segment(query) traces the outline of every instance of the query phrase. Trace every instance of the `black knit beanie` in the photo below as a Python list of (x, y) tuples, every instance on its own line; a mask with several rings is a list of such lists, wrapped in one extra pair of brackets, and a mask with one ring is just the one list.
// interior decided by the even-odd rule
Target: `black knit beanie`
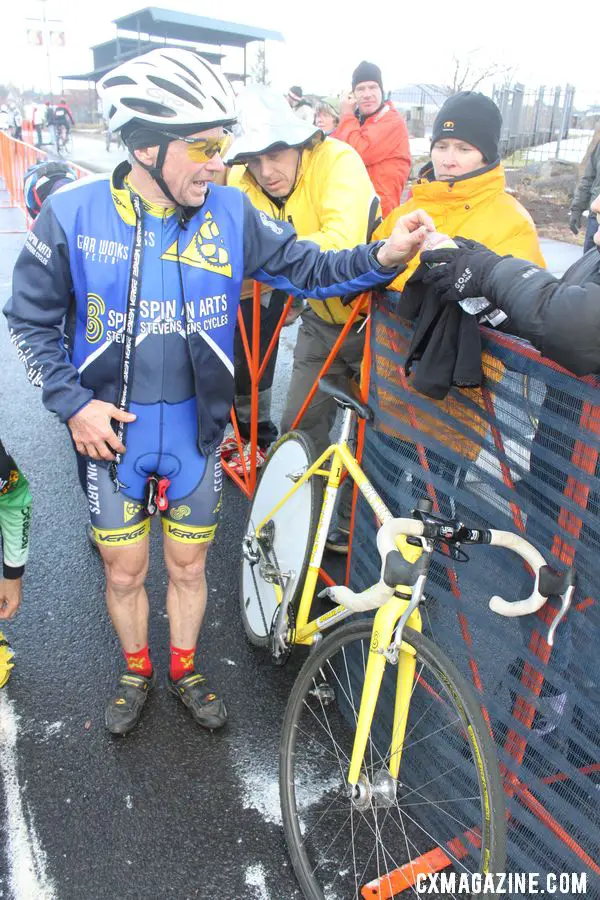
[(479, 92), (464, 91), (450, 97), (441, 108), (434, 122), (431, 141), (431, 148), (438, 141), (448, 137), (465, 141), (479, 149), (487, 163), (496, 162), (499, 157), (499, 145), (502, 120), (498, 107), (490, 98)]
[(376, 65), (366, 61), (362, 61), (354, 71), (352, 78), (352, 90), (354, 90), (359, 83), (370, 81), (377, 82), (383, 94), (382, 76), (380, 68)]

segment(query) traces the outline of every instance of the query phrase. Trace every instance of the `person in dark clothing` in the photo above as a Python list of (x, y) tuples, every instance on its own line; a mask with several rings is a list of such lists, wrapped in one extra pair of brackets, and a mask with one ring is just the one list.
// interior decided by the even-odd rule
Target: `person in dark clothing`
[[(527, 340), (546, 357), (579, 376), (600, 373), (600, 234), (596, 232), (594, 242), (596, 246), (571, 267), (562, 279), (558, 279), (545, 270), (524, 260), (500, 256), (478, 244), (457, 239), (458, 249), (444, 249), (425, 252), (421, 256), (422, 262), (435, 266), (422, 277), (425, 284), (435, 283), (441, 302), (456, 302), (470, 298), (486, 297), (489, 306), (480, 312), (488, 317), (493, 307), (500, 310), (506, 317), (501, 326), (502, 330)], [(596, 214), (600, 213), (600, 195), (592, 202), (591, 209)]]
[(583, 214), (589, 207), (589, 214), (584, 244), (584, 254), (594, 247), (594, 236), (598, 229), (598, 222), (596, 213), (590, 207), (590, 202), (600, 194), (600, 133), (597, 131), (587, 152), (587, 161), (582, 175), (576, 187), (569, 213), (569, 225), (573, 234), (578, 234), (582, 224)]
[[(594, 239), (595, 248), (590, 250), (559, 279), (547, 272), (522, 260), (501, 257), (474, 243), (457, 240), (459, 249), (424, 252), (422, 262), (435, 266), (424, 277), (424, 281), (434, 285), (441, 302), (465, 301), (469, 298), (486, 298), (490, 306), (479, 314), (501, 313), (494, 318), (501, 330), (528, 340), (546, 357), (580, 376), (600, 373), (600, 234), (596, 232)], [(533, 514), (527, 516), (527, 530), (534, 542), (546, 547), (560, 529), (562, 502), (551, 498), (567, 494), (569, 475), (553, 458), (557, 453), (569, 466), (577, 440), (555, 424), (564, 418), (564, 393), (558, 388), (548, 384), (539, 422), (532, 442), (529, 471), (519, 484), (523, 501)], [(532, 727), (551, 747), (578, 767), (594, 762), (578, 746), (576, 733), (589, 716), (576, 703), (571, 711), (569, 693), (565, 688), (572, 680), (574, 645), (574, 621), (568, 616), (557, 632), (556, 648), (552, 651), (552, 669), (558, 679), (544, 680)], [(597, 554), (600, 543), (600, 531), (592, 524), (600, 509), (600, 493), (595, 486), (600, 475), (600, 462), (596, 462), (590, 489), (581, 508), (582, 523), (579, 534), (571, 540), (581, 549), (582, 559)], [(533, 630), (540, 625), (535, 616), (527, 616), (520, 620), (524, 647), (531, 647)], [(590, 703), (597, 694), (596, 676), (588, 672), (586, 694)], [(515, 659), (511, 673), (519, 679), (524, 663), (523, 659)], [(577, 422), (582, 406), (582, 400), (570, 406), (570, 414)], [(600, 212), (600, 197), (596, 197), (591, 207), (594, 213)], [(532, 764), (539, 768), (540, 762), (532, 752)], [(549, 536), (546, 524), (556, 523)]]
[[(22, 578), (29, 550), (29, 536), (32, 500), (27, 480), (17, 466), (0, 441), (0, 535), (2, 540), (3, 556), (2, 578), (0, 576), (0, 620), (9, 620), (16, 614), (21, 602), (22, 592)], [(6, 684), (14, 666), (12, 659), (14, 655), (2, 631), (0, 631), (0, 689)]]

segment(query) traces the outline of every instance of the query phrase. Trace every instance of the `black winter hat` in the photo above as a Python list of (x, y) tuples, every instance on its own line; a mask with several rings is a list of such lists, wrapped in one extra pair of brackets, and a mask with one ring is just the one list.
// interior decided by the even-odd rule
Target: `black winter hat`
[(352, 77), (352, 91), (356, 88), (357, 84), (368, 81), (376, 82), (379, 86), (383, 94), (382, 76), (380, 68), (376, 65), (366, 61), (362, 61), (354, 71)]
[(479, 149), (487, 163), (495, 162), (499, 157), (499, 145), (502, 120), (498, 107), (490, 98), (479, 92), (471, 91), (464, 91), (451, 96), (444, 104), (435, 119), (432, 132), (431, 147), (438, 141), (444, 138), (453, 138), (466, 141)]

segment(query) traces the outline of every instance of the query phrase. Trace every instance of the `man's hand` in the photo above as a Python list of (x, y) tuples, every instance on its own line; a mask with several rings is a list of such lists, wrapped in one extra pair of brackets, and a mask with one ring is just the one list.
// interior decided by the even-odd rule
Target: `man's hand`
[(340, 118), (345, 116), (354, 114), (357, 104), (353, 92), (345, 92), (341, 100), (340, 109)]
[(15, 579), (0, 579), (0, 620), (4, 620), (12, 618), (16, 613), (20, 605), (22, 593), (22, 578)]
[(121, 411), (113, 404), (98, 400), (92, 400), (67, 421), (78, 452), (93, 459), (115, 460), (115, 453), (125, 453), (125, 447), (118, 439), (111, 425), (111, 419), (128, 423), (133, 422), (136, 418), (135, 414)]
[(582, 221), (582, 212), (576, 208), (570, 210), (569, 215), (569, 227), (573, 234), (577, 235), (581, 227)]
[(436, 230), (433, 220), (424, 210), (418, 209), (398, 219), (390, 236), (377, 253), (378, 262), (384, 267), (397, 267), (408, 262), (419, 252), (428, 233)]
[(433, 267), (422, 275), (421, 280), (426, 285), (435, 285), (438, 299), (445, 303), (457, 302), (463, 299), (486, 296), (486, 281), (493, 268), (501, 261), (502, 257), (474, 241), (470, 241), (460, 238), (454, 238), (458, 245), (456, 249), (443, 249), (423, 252), (421, 256), (421, 264)]

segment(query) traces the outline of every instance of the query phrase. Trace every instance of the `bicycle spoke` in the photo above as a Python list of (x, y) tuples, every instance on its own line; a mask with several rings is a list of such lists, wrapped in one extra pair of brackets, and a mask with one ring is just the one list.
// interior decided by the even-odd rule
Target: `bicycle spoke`
[[(294, 720), (286, 725), (293, 736), (286, 763), (297, 830), (294, 840), (309, 879), (327, 897), (361, 899), (366, 883), (374, 883), (373, 897), (402, 889), (416, 900), (416, 871), (434, 871), (422, 858), (435, 848), (441, 849), (457, 872), (482, 872), (486, 866), (499, 864), (489, 853), (493, 830), (484, 834), (484, 804), (489, 803), (473, 754), (472, 742), (465, 729), (472, 726), (475, 704), (474, 698), (468, 704), (444, 668), (437, 669), (436, 660), (418, 650), (413, 682), (410, 686), (405, 734), (398, 747), (402, 754), (400, 778), (395, 782), (390, 773), (395, 691), (398, 687), (396, 668), (387, 663), (368, 735), (360, 776), (350, 795), (347, 782), (370, 651), (370, 628), (367, 624), (342, 626), (350, 636), (344, 640), (327, 636), (331, 650), (315, 648), (316, 659), (308, 658), (302, 693), (294, 702)], [(485, 739), (483, 719), (474, 730), (478, 745)], [(486, 771), (489, 760), (481, 746)]]

